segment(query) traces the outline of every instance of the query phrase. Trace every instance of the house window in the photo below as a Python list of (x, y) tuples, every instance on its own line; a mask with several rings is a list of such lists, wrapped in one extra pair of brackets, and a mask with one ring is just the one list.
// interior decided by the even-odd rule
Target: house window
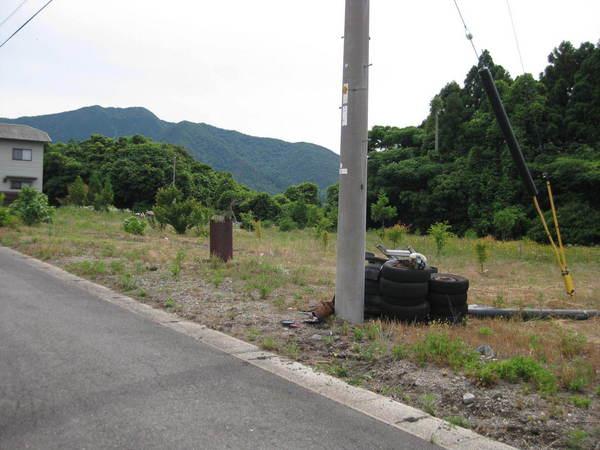
[(32, 150), (30, 149), (25, 149), (13, 148), (13, 160), (26, 161), (32, 161)]
[(16, 190), (20, 190), (21, 189), (25, 186), (31, 186), (31, 181), (17, 180), (11, 180), (10, 183), (10, 189)]

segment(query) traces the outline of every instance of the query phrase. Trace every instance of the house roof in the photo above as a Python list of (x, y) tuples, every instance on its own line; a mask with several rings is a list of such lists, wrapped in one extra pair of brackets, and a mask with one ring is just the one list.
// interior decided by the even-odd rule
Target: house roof
[(29, 141), (32, 142), (43, 142), (41, 143), (51, 142), (49, 135), (45, 132), (29, 126), (27, 125), (0, 123), (0, 139)]

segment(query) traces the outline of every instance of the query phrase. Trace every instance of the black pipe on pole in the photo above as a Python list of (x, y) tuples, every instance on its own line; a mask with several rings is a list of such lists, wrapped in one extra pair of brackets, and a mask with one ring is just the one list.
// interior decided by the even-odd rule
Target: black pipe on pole
[(520, 176), (525, 184), (529, 194), (533, 197), (537, 197), (538, 191), (531, 174), (527, 166), (522, 152), (513, 130), (491, 73), (487, 67), (483, 67), (479, 72), (483, 87), (488, 97), (497, 120), (518, 170)]

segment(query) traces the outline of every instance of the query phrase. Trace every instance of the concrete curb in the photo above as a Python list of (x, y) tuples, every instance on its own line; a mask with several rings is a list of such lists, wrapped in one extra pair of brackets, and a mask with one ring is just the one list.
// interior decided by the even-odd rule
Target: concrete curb
[(469, 430), (454, 426), (443, 420), (434, 417), (422, 411), (359, 387), (354, 387), (334, 377), (315, 371), (311, 368), (272, 353), (263, 351), (256, 346), (194, 322), (184, 320), (174, 314), (159, 310), (102, 286), (76, 276), (57, 267), (23, 254), (12, 249), (0, 246), (4, 250), (18, 258), (24, 259), (27, 263), (46, 272), (68, 284), (74, 284), (99, 298), (142, 316), (151, 321), (194, 338), (212, 347), (289, 381), (380, 421), (446, 449), (477, 450), (506, 450), (515, 448), (502, 443), (495, 441)]

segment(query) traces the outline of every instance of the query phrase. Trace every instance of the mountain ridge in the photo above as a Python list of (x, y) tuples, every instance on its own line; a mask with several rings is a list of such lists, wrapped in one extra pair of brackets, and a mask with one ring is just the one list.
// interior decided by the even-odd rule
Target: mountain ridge
[(0, 118), (0, 122), (25, 124), (47, 131), (55, 142), (81, 141), (93, 134), (100, 134), (113, 138), (138, 134), (147, 136), (155, 140), (184, 146), (194, 158), (221, 171), (231, 172), (237, 181), (257, 190), (272, 193), (283, 192), (288, 186), (306, 181), (314, 182), (322, 189), (337, 182), (337, 171), (339, 164), (339, 156), (324, 147), (305, 142), (288, 142), (275, 138), (251, 136), (235, 130), (227, 130), (205, 123), (197, 123), (186, 120), (175, 122), (164, 121), (148, 109), (140, 106), (122, 108), (93, 105), (70, 111), (36, 116), (25, 116), (14, 119)]

